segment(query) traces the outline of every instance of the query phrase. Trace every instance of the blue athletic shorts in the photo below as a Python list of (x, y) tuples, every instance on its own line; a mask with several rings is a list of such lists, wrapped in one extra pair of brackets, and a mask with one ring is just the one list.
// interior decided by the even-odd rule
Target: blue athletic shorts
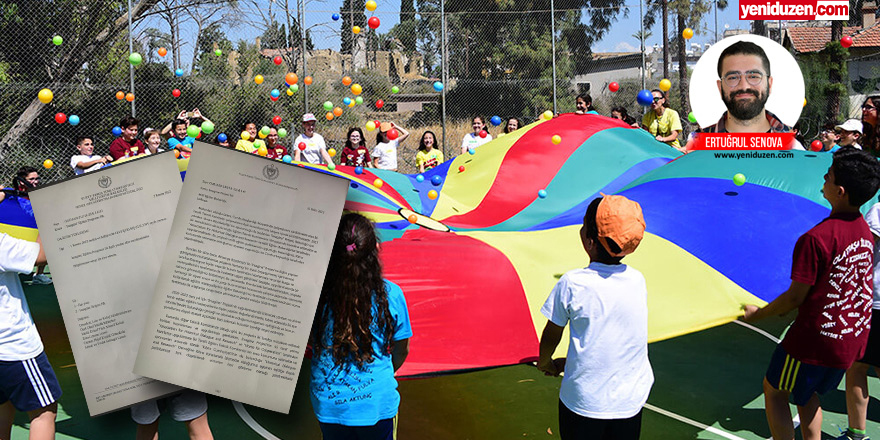
[(766, 374), (766, 378), (770, 385), (779, 390), (788, 391), (791, 395), (794, 404), (801, 406), (806, 405), (814, 393), (821, 395), (837, 387), (845, 374), (845, 370), (806, 364), (799, 361), (787, 354), (780, 343), (773, 354)]
[(10, 401), (17, 410), (24, 412), (31, 411), (46, 407), (59, 399), (62, 393), (60, 386), (44, 352), (34, 358), (22, 361), (0, 361), (0, 403)]
[(174, 420), (180, 422), (187, 422), (195, 419), (206, 413), (207, 409), (207, 404), (206, 395), (201, 392), (193, 390), (184, 390), (183, 392), (161, 399), (155, 399), (142, 402), (131, 407), (131, 412), (132, 418), (137, 424), (148, 425), (153, 423), (160, 418), (161, 408), (167, 405)]
[(381, 420), (374, 425), (370, 426), (348, 426), (337, 424), (323, 423), (319, 422), (322, 433), (323, 440), (397, 440), (397, 416)]

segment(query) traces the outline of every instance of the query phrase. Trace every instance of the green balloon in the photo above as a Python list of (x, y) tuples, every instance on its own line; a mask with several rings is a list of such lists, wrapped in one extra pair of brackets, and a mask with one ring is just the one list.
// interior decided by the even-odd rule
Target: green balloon
[(733, 180), (734, 184), (738, 186), (742, 186), (746, 182), (746, 178), (742, 173), (738, 173), (734, 175)]
[(222, 56), (222, 50), (218, 49), (215, 49), (214, 52), (215, 55), (218, 56)]
[(287, 132), (286, 129), (282, 128), (281, 128), (276, 132), (278, 132), (278, 136), (281, 138), (285, 138), (287, 136)]
[(399, 88), (398, 86), (394, 86), (391, 88), (391, 92), (394, 94), (399, 93)]
[(194, 138), (198, 136), (200, 131), (199, 127), (195, 125), (189, 125), (187, 128), (187, 136)]
[(691, 112), (688, 114), (688, 118), (689, 122), (694, 123), (698, 122), (697, 121), (695, 116), (693, 112)]
[(270, 132), (270, 128), (267, 126), (263, 126), (260, 131), (260, 133), (266, 136), (268, 136)]
[(134, 66), (138, 66), (142, 61), (143, 60), (141, 55), (140, 54), (136, 52), (132, 52), (129, 56), (129, 62)]
[(59, 46), (63, 44), (63, 39), (61, 36), (57, 35), (52, 38), (52, 41), (54, 45)]
[(325, 101), (323, 104), (323, 106), (324, 110), (329, 112), (329, 111), (333, 110), (333, 105), (331, 101)]
[(299, 88), (298, 84), (294, 84), (290, 86), (289, 89), (290, 90), (295, 93), (297, 92)]
[(362, 97), (360, 96), (358, 96), (355, 100), (356, 104), (361, 105), (359, 104), (363, 104), (364, 101)]
[(213, 132), (215, 128), (213, 123), (209, 121), (204, 121), (201, 125), (201, 131), (205, 133), (206, 134), (210, 134)]
[(329, 163), (331, 164), (327, 164), (329, 165), (327, 166), (329, 170), (334, 170), (335, 168), (335, 164), (333, 163)]

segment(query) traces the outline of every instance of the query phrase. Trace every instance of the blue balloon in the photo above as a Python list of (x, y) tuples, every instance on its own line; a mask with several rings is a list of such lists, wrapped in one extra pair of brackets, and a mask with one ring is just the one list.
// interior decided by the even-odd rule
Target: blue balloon
[(175, 70), (175, 75), (178, 77), (182, 77), (184, 73), (183, 69), (179, 68)]
[(425, 179), (423, 175), (421, 174), (420, 174), (416, 176), (416, 181), (420, 183), (424, 181)]
[(442, 91), (444, 87), (443, 83), (439, 81), (438, 81), (433, 84), (434, 89), (438, 92)]
[(356, 167), (355, 168), (355, 173), (359, 175), (363, 173), (363, 168), (362, 166), (358, 166)]
[(645, 106), (650, 106), (653, 102), (653, 96), (650, 90), (646, 89), (643, 89), (638, 92), (637, 101), (640, 105)]
[(349, 97), (345, 97), (343, 100), (344, 105), (348, 106), (352, 101)]
[(284, 155), (282, 159), (283, 162), (286, 163), (290, 163), (294, 160), (293, 159), (290, 155)]
[(439, 175), (434, 175), (431, 180), (432, 184), (435, 186), (439, 186), (443, 181), (442, 177)]
[(278, 98), (280, 95), (280, 91), (277, 89), (273, 89), (270, 94), (274, 98)]
[(538, 191), (538, 197), (542, 199), (547, 197), (547, 192), (543, 189), (542, 189)]
[(112, 134), (117, 137), (122, 135), (122, 131), (121, 127), (117, 126), (116, 126), (112, 128)]
[(335, 13), (331, 15), (332, 19), (332, 20), (337, 21), (340, 19), (340, 14), (336, 13)]
[(471, 148), (468, 148), (468, 152), (470, 155), (474, 155), (475, 153), (475, 149), (473, 147), (469, 147)]
[(70, 125), (75, 126), (79, 124), (80, 122), (80, 120), (79, 116), (75, 115), (70, 115), (68, 118), (68, 123), (69, 121)]
[(226, 142), (228, 138), (226, 134), (224, 133), (220, 133), (219, 135), (218, 133), (217, 140), (220, 142)]
[(496, 115), (491, 117), (490, 122), (493, 126), (498, 126), (502, 123), (502, 119), (498, 116)]

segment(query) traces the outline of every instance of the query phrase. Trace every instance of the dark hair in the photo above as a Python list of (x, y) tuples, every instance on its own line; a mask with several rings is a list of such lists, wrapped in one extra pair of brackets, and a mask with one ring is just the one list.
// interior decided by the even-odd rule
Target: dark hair
[(387, 137), (386, 132), (382, 132), (380, 128), (376, 134), (376, 142), (377, 144), (381, 143), (386, 142)]
[(176, 129), (177, 126), (182, 124), (186, 126), (188, 123), (186, 120), (178, 118), (177, 118), (173, 120), (172, 125), (172, 130)]
[(723, 50), (718, 60), (717, 69), (718, 77), (723, 79), (722, 64), (725, 57), (735, 55), (754, 55), (760, 57), (764, 68), (768, 77), (771, 75), (770, 64), (769, 60), (764, 50), (758, 45), (754, 43), (746, 41), (739, 41), (732, 44)]
[(663, 99), (663, 107), (668, 108), (669, 108), (669, 102), (668, 97), (666, 93), (659, 89), (652, 89), (651, 92), (654, 93), (659, 93)]
[(356, 149), (351, 145), (350, 136), (353, 132), (357, 131), (360, 135), (361, 140), (358, 145), (365, 148), (365, 139), (364, 135), (362, 131), (359, 127), (351, 127), (348, 131), (346, 136), (346, 140), (344, 146), (345, 148)]
[(139, 120), (134, 117), (130, 116), (126, 116), (120, 120), (120, 124), (119, 126), (123, 129), (125, 129), (131, 126), (136, 126), (140, 125)]
[[(587, 238), (592, 240), (596, 243), (597, 253), (596, 257), (594, 261), (607, 264), (620, 264), (623, 257), (617, 257), (611, 256), (602, 244), (598, 241), (598, 230), (596, 218), (598, 207), (603, 198), (602, 196), (593, 200), (588, 206), (584, 218), (584, 232)], [(619, 251), (620, 249), (614, 241), (610, 239), (606, 240), (612, 250)]]
[(806, 142), (804, 135), (802, 126), (800, 120), (792, 127), (792, 131), (797, 131), (795, 138), (802, 146), (807, 147)]
[(91, 140), (94, 142), (94, 138), (92, 136), (88, 136), (84, 135), (82, 136), (77, 136), (76, 139), (76, 144), (74, 144), (78, 146), (82, 144), (86, 139)]
[(485, 126), (486, 125), (486, 121), (485, 120), (482, 116), (478, 115), (472, 118), (472, 123), (474, 119), (480, 119), (481, 123)]
[(421, 151), (427, 151), (427, 147), (424, 142), (425, 135), (427, 134), (431, 134), (434, 140), (434, 144), (433, 144), (432, 148), (437, 149), (437, 136), (432, 131), (428, 130), (423, 133), (420, 139), (419, 145), (418, 149)]
[(13, 177), (13, 188), (18, 191), (20, 196), (27, 198), (27, 191), (36, 187), (25, 179), (29, 174), (39, 172), (36, 168), (29, 166), (22, 166), (16, 173)]
[(504, 131), (504, 133), (508, 133), (512, 132), (508, 130), (509, 125), (509, 121), (512, 119), (517, 121), (517, 126), (518, 128), (522, 128), (522, 121), (515, 117), (510, 117), (506, 119), (506, 121)]
[(590, 111), (595, 111), (595, 110), (592, 104), (592, 99), (589, 93), (582, 93), (576, 96), (576, 100), (579, 99), (583, 100), (587, 105), (587, 110)]
[(247, 126), (252, 124), (256, 127), (255, 128), (257, 127), (255, 123), (253, 122), (244, 122), (241, 127), (242, 131), (246, 131), (247, 130)]
[(857, 208), (872, 198), (880, 186), (880, 162), (868, 152), (849, 147), (844, 147), (834, 153), (831, 167), (834, 172), (834, 184), (844, 187), (849, 196), (850, 205)]
[(864, 105), (870, 101), (879, 110), (876, 110), (879, 119), (873, 124), (867, 123), (862, 118), (863, 128), (863, 136), (860, 141), (860, 144), (868, 151), (876, 155), (880, 154), (880, 95), (868, 96), (863, 104)]
[(628, 115), (628, 112), (626, 108), (622, 106), (616, 106), (611, 109), (611, 112), (617, 112), (621, 115), (621, 119), (626, 123), (630, 125), (635, 124), (635, 120), (632, 116)]
[[(341, 218), (335, 241), (332, 248), (328, 267), (332, 270), (325, 278), (311, 333), (312, 345), (316, 354), (330, 349), (335, 365), (353, 361), (359, 368), (373, 360), (374, 326), (381, 338), (379, 344), (386, 353), (390, 352), (394, 323), (391, 315), (379, 257), (378, 242), (373, 224), (366, 218), (356, 213), (347, 213)], [(332, 335), (325, 334), (332, 320)]]

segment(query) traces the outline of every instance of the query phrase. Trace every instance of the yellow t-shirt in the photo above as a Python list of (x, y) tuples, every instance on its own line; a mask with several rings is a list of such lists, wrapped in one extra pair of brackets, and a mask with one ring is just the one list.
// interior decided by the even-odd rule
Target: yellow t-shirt
[[(652, 135), (665, 137), (670, 135), (674, 131), (681, 133), (682, 127), (679, 115), (674, 109), (666, 108), (663, 114), (658, 118), (654, 111), (650, 110), (643, 116), (642, 123)], [(665, 143), (676, 148), (680, 148), (680, 142), (677, 138), (670, 142)]]
[(444, 161), (444, 157), (442, 151), (435, 148), (430, 151), (426, 153), (425, 151), (419, 150), (416, 156), (417, 167), (423, 165), (426, 171), (440, 164)]
[(252, 153), (261, 147), (266, 147), (264, 140), (258, 139), (252, 142), (248, 140), (240, 139), (237, 143), (235, 149), (238, 150), (247, 152)]

